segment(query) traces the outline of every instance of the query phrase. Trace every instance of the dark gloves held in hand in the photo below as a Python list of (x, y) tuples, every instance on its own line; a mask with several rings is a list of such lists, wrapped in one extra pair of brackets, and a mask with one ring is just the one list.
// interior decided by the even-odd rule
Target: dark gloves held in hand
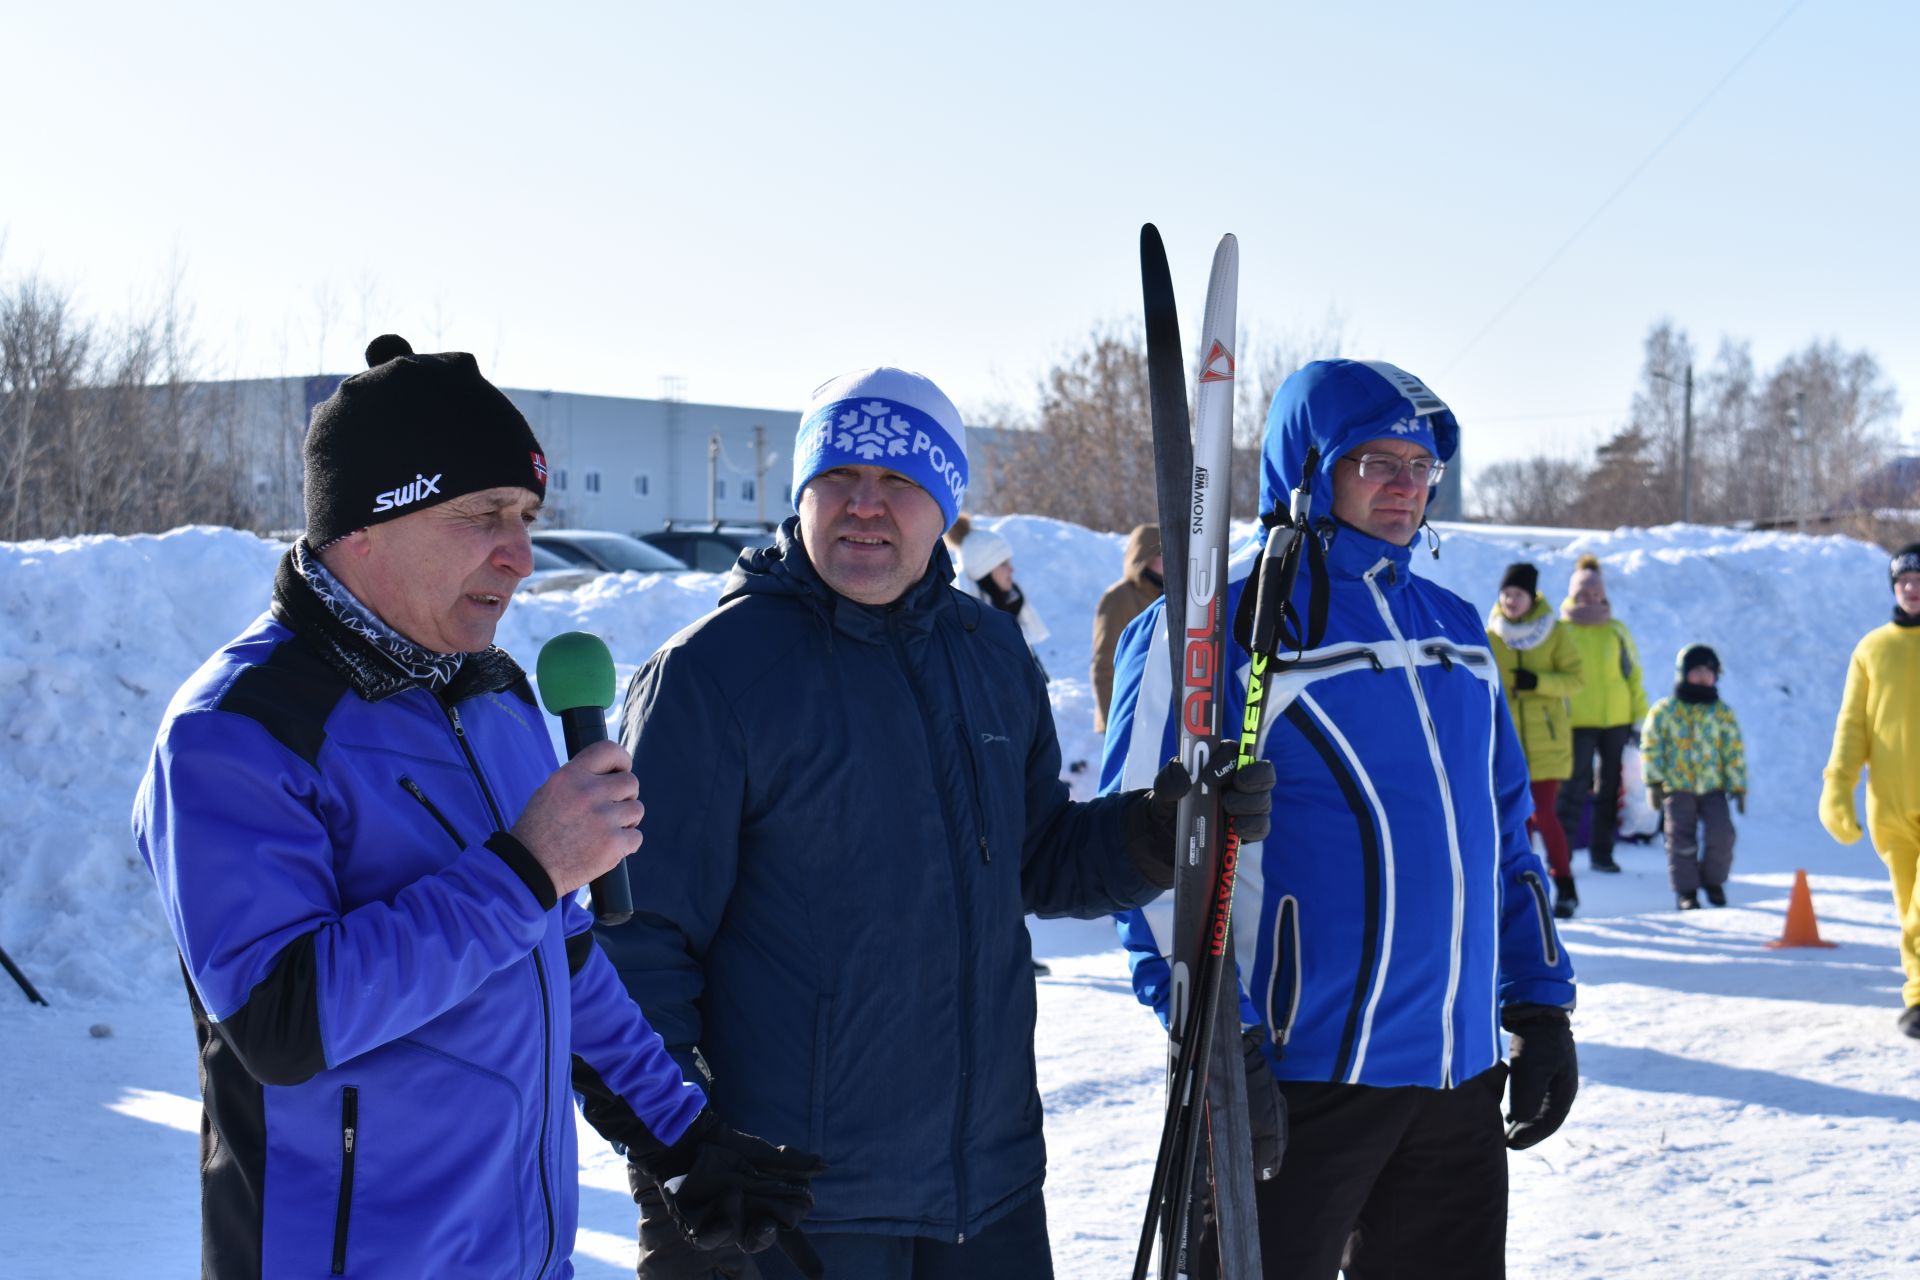
[(1650, 807), (1657, 811), (1662, 810), (1667, 793), (1662, 783), (1655, 781), (1650, 781), (1647, 786), (1647, 797)]
[(1243, 1033), (1248, 1111), (1256, 1181), (1266, 1181), (1277, 1175), (1288, 1143), (1288, 1109), (1277, 1080), (1262, 1051), (1265, 1035), (1263, 1030), (1256, 1028)]
[(1746, 808), (1746, 793), (1743, 789), (1730, 792), (1737, 810), (1740, 814), (1744, 815)]
[[(827, 1168), (818, 1155), (771, 1144), (723, 1125), (709, 1108), (702, 1112), (674, 1146), (630, 1162), (629, 1179), (636, 1201), (646, 1207), (647, 1193), (657, 1194), (673, 1224), (688, 1243), (703, 1251), (734, 1249), (748, 1253), (757, 1252), (779, 1241), (792, 1257), (795, 1246), (812, 1254), (794, 1229), (813, 1207), (809, 1181)], [(699, 1272), (662, 1271), (661, 1276), (695, 1275)]]
[(1567, 1011), (1559, 1008), (1533, 1004), (1514, 1004), (1502, 1009), (1502, 1025), (1511, 1035), (1507, 1147), (1516, 1150), (1529, 1148), (1553, 1134), (1567, 1117), (1578, 1088), (1578, 1063)]
[(759, 1273), (749, 1254), (735, 1245), (706, 1250), (689, 1241), (681, 1232), (656, 1183), (636, 1167), (629, 1164), (629, 1180), (641, 1212), (638, 1229), (639, 1247), (638, 1280), (758, 1280)]
[[(1141, 793), (1126, 814), (1126, 850), (1135, 868), (1160, 888), (1171, 887), (1176, 819), (1179, 803), (1192, 787), (1192, 779), (1181, 761), (1171, 760), (1160, 770), (1151, 789)], [(1221, 788), (1221, 805), (1242, 843), (1265, 839), (1270, 829), (1271, 793), (1276, 777), (1272, 763), (1261, 759), (1240, 768), (1229, 755), (1208, 767), (1214, 785)]]
[(1520, 667), (1514, 671), (1512, 683), (1514, 688), (1522, 692), (1534, 690), (1539, 684), (1537, 675), (1533, 672)]

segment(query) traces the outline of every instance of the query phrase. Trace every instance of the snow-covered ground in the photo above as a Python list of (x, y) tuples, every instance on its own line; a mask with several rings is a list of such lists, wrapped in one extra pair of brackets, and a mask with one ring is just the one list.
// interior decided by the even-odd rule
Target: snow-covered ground
[[(1890, 607), (1882, 553), (1852, 541), (1674, 527), (1596, 535), (1526, 553), (1510, 540), (1453, 531), (1436, 560), (1419, 551), (1415, 567), (1484, 606), (1510, 559), (1532, 558), (1555, 599), (1582, 551), (1603, 559), (1616, 612), (1634, 628), (1656, 697), (1683, 643), (1713, 643), (1728, 669), (1722, 687), (1744, 726), (1754, 776), (1726, 910), (1674, 913), (1658, 846), (1622, 848), (1623, 876), (1581, 878), (1582, 913), (1562, 930), (1579, 968), (1582, 1089), (1570, 1121), (1556, 1138), (1514, 1158), (1509, 1267), (1514, 1276), (1890, 1277), (1920, 1275), (1920, 1232), (1909, 1200), (1920, 1173), (1920, 1045), (1898, 1036), (1897, 935), (1883, 868), (1865, 843), (1842, 850), (1814, 822), (1815, 801), (1848, 652)], [(161, 536), (0, 545), (0, 940), (54, 1004), (32, 1008), (0, 977), (0, 1276), (29, 1278), (194, 1274), (198, 1252), (197, 1093), (191, 1029), (170, 940), (128, 834), (127, 815), (155, 725), (176, 684), (263, 606), (279, 546), (233, 531), (189, 528)], [(1161, 1110), (1162, 1043), (1152, 1018), (1134, 1005), (1111, 930), (1104, 922), (1034, 922), (1035, 947), (1053, 968), (1040, 982), (1039, 1063), (1050, 1151), (1048, 1200), (1060, 1280), (1116, 1276), (1130, 1263)], [(1076, 794), (1090, 791), (1099, 762), (1086, 674), (1091, 607), (1119, 570), (1121, 538), (1036, 517), (988, 520), (1012, 541), (1019, 579), (1054, 630), (1043, 648), (1065, 757)], [(653, 579), (602, 579), (577, 591), (516, 600), (499, 639), (529, 666), (545, 638), (575, 628), (604, 635), (626, 673), (661, 641), (710, 607), (720, 579), (691, 574)], [(632, 1274), (632, 1213), (620, 1167), (584, 1134), (579, 1274), (606, 1279)], [(1794, 869), (1808, 870), (1828, 950), (1774, 950)]]

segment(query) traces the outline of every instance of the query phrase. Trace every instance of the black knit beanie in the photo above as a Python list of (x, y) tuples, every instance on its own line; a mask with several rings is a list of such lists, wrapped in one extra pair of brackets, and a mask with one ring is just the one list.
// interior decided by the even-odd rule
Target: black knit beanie
[(1705, 667), (1713, 671), (1717, 678), (1722, 672), (1722, 667), (1715, 651), (1705, 644), (1695, 644), (1685, 647), (1676, 658), (1676, 675), (1684, 680), (1687, 672), (1697, 667)]
[(1897, 580), (1902, 574), (1920, 572), (1920, 543), (1912, 543), (1902, 548), (1892, 557), (1889, 567), (1890, 583)]
[(461, 352), (416, 355), (404, 338), (389, 334), (374, 339), (366, 349), (368, 371), (346, 378), (331, 396), (314, 409), (304, 445), (306, 540), (316, 550), (358, 529), (415, 512), (465, 494), (503, 486), (526, 488), (544, 500), (547, 470), (543, 449), (520, 411), (480, 373), (473, 355)]
[(1530, 563), (1518, 562), (1507, 566), (1500, 584), (1500, 590), (1503, 591), (1510, 587), (1521, 587), (1531, 596), (1537, 593), (1538, 572), (1536, 567)]

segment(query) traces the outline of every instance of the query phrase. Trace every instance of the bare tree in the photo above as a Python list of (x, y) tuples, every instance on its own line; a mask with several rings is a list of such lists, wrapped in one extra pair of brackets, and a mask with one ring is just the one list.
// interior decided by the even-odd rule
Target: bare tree
[[(975, 418), (979, 425), (994, 428), (998, 446), (988, 461), (993, 502), (1001, 509), (1048, 515), (1101, 529), (1121, 530), (1158, 519), (1152, 444), (1150, 393), (1143, 333), (1137, 323), (1094, 326), (1084, 346), (1050, 369), (1037, 388), (1038, 409), (1029, 415), (1002, 404)], [(1332, 312), (1319, 327), (1283, 333), (1277, 341), (1262, 345), (1243, 335), (1236, 361), (1232, 510), (1255, 513), (1261, 476), (1260, 449), (1267, 403), (1284, 378), (1309, 360), (1339, 354), (1345, 338), (1344, 320)], [(1207, 355), (1196, 348), (1189, 374)], [(1193, 386), (1187, 385), (1190, 412)]]
[[(1813, 342), (1763, 376), (1756, 371), (1748, 343), (1723, 338), (1711, 366), (1694, 370), (1693, 511), (1697, 520), (1791, 523), (1806, 515), (1827, 524), (1861, 519), (1866, 483), (1885, 468), (1895, 449), (1889, 426), (1898, 411), (1898, 398), (1871, 353), (1844, 351), (1835, 341)], [(1590, 464), (1540, 456), (1488, 466), (1477, 475), (1476, 505), (1487, 517), (1507, 521), (1600, 526), (1661, 524), (1681, 518), (1686, 371), (1696, 363), (1690, 338), (1666, 319), (1650, 328), (1627, 423), (1596, 447)]]
[(34, 277), (0, 287), (0, 456), (6, 463), (5, 493), (0, 498), (0, 538), (11, 540), (83, 533), (158, 530), (189, 522), (251, 523), (230, 387), (194, 381), (194, 351), (177, 271), (151, 313), (113, 328), (75, 318), (68, 295)]
[(992, 463), (994, 500), (1003, 509), (1051, 516), (1099, 529), (1123, 529), (1158, 518), (1151, 434), (1151, 414), (1144, 337), (1137, 326), (1094, 326), (1084, 348), (1052, 367), (1038, 387), (1038, 410), (1030, 421), (1005, 411), (998, 423), (1004, 444)]
[(1586, 488), (1589, 467), (1577, 459), (1540, 456), (1490, 463), (1476, 471), (1474, 491), (1480, 517), (1498, 523), (1526, 525), (1559, 525), (1569, 523), (1569, 500)]

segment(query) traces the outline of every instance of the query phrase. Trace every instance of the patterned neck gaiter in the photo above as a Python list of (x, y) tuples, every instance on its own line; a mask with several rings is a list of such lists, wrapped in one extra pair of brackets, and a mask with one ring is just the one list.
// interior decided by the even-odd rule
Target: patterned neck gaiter
[(434, 690), (441, 689), (453, 679), (467, 656), (463, 653), (442, 654), (424, 648), (394, 630), (357, 599), (308, 549), (304, 538), (294, 545), (294, 566), (324, 607), (343, 625), (359, 635), (407, 676)]

